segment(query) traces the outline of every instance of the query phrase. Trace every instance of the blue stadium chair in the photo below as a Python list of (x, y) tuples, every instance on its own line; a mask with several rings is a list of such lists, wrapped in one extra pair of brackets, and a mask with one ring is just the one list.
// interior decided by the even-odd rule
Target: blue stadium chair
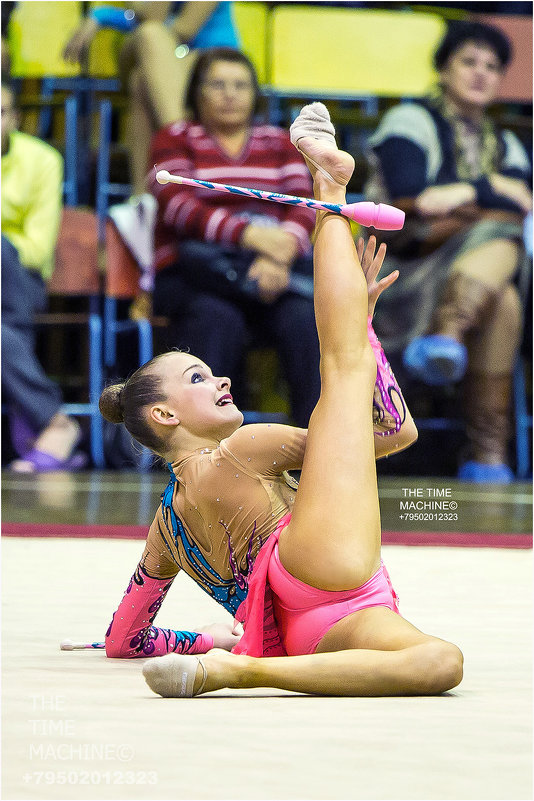
[[(523, 480), (532, 476), (532, 434), (533, 422), (532, 409), (527, 400), (528, 396), (525, 376), (526, 368), (523, 357), (520, 353), (515, 366), (513, 384), (513, 395), (515, 426), (516, 454), (516, 478)], [(525, 219), (524, 232), (525, 257), (519, 273), (518, 287), (525, 311), (532, 310), (531, 301), (532, 266), (532, 213)]]
[(69, 153), (73, 154), (70, 166), (72, 190), (76, 198), (71, 205), (78, 203), (78, 196), (81, 195), (84, 203), (88, 201), (90, 191), (88, 178), (90, 174), (90, 125), (95, 105), (95, 95), (96, 91), (118, 92), (119, 84), (118, 79), (100, 79), (82, 76), (60, 78), (53, 76), (44, 76), (41, 82), (40, 99), (41, 108), (38, 135), (44, 138), (51, 126), (54, 94), (59, 91), (69, 93), (65, 102), (65, 108), (67, 113), (67, 103), (76, 104), (76, 124), (67, 126), (70, 135), (68, 139)]
[[(61, 410), (65, 415), (88, 416), (90, 423), (90, 450), (94, 467), (104, 468), (103, 429), (103, 420), (98, 407), (99, 398), (103, 386), (102, 355), (102, 321), (98, 306), (101, 288), (96, 243), (96, 220), (92, 212), (65, 207), (58, 239), (54, 272), (47, 287), (49, 296), (74, 297), (89, 297), (87, 312), (47, 312), (36, 316), (36, 323), (40, 325), (57, 326), (86, 326), (88, 331), (88, 401), (62, 404)], [(81, 231), (88, 240), (82, 241)]]
[[(115, 366), (116, 358), (117, 337), (121, 334), (132, 332), (137, 333), (138, 347), (138, 363), (143, 364), (153, 357), (153, 334), (151, 321), (145, 318), (137, 319), (119, 319), (117, 312), (118, 299), (133, 299), (138, 291), (139, 271), (134, 260), (121, 242), (120, 236), (108, 216), (110, 201), (127, 198), (131, 192), (130, 183), (116, 183), (110, 181), (110, 167), (112, 120), (112, 103), (106, 99), (99, 104), (99, 143), (97, 159), (96, 207), (98, 222), (99, 240), (106, 248), (106, 266), (104, 300), (104, 366), (109, 369)], [(154, 457), (148, 449), (142, 448), (139, 465), (142, 472), (149, 470)]]
[(532, 476), (532, 457), (531, 453), (533, 418), (527, 404), (527, 395), (525, 375), (525, 366), (520, 356), (515, 366), (514, 375), (513, 390), (515, 421), (516, 459), (516, 475), (518, 479), (525, 480)]
[(110, 181), (110, 167), (112, 124), (112, 103), (107, 98), (99, 103), (99, 138), (97, 160), (96, 189), (96, 208), (99, 224), (99, 238), (102, 243), (105, 239), (105, 229), (107, 213), (112, 199), (115, 201), (127, 198), (131, 195), (131, 185), (127, 183), (118, 183)]

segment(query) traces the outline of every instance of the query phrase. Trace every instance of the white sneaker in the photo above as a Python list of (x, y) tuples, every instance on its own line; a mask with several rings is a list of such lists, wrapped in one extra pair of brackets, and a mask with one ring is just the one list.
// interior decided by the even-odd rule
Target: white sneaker
[(108, 211), (108, 216), (112, 219), (124, 242), (141, 269), (140, 288), (146, 291), (151, 291), (153, 283), (154, 235), (157, 207), (157, 201), (151, 194), (145, 193), (139, 196), (133, 196), (128, 202), (111, 206)]

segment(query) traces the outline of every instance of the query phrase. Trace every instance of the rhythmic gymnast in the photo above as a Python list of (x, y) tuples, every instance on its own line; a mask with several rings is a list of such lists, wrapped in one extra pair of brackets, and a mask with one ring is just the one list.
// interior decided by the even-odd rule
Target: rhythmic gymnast
[[(315, 312), (321, 350), (321, 395), (306, 430), (274, 425), (241, 426), (243, 417), (231, 400), (229, 378), (215, 378), (207, 366), (190, 354), (173, 352), (161, 355), (138, 370), (125, 384), (105, 389), (100, 402), (103, 415), (116, 422), (122, 420), (134, 437), (171, 463), (172, 477), (148, 536), (144, 554), (106, 635), (106, 654), (118, 657), (164, 656), (146, 662), (142, 671), (151, 689), (163, 696), (190, 696), (222, 688), (273, 687), (314, 694), (358, 696), (437, 694), (456, 686), (461, 680), (463, 657), (457, 646), (419, 631), (399, 614), (396, 595), (380, 557), (381, 537), (375, 458), (408, 445), (417, 434), (368, 317), (381, 291), (395, 281), (396, 274), (375, 282), (384, 250), (355, 248), (347, 219), (318, 211), (314, 254)], [(314, 104), (304, 108), (292, 127), (292, 140), (304, 155), (314, 179), (314, 197), (333, 203), (345, 203), (345, 188), (355, 166), (352, 157), (338, 150), (325, 106)], [(243, 637), (224, 625), (199, 632), (176, 632), (151, 626), (174, 577), (182, 569), (244, 625)], [(284, 471), (302, 467), (298, 492), (287, 485)]]

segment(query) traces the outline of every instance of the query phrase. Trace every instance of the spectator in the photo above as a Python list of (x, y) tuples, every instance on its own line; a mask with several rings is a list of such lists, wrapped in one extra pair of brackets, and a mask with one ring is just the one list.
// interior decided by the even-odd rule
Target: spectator
[[(184, 116), (182, 100), (189, 73), (200, 49), (215, 46), (238, 47), (238, 42), (231, 14), (232, 2), (131, 2), (127, 10), (108, 6), (97, 6), (67, 43), (64, 53), (66, 60), (77, 63), (86, 60), (89, 47), (97, 31), (103, 27), (114, 28), (128, 33), (120, 55), (120, 68), (122, 80), (130, 98), (130, 121), (127, 128), (131, 176), (134, 198), (146, 192), (145, 177), (151, 136), (156, 131)], [(168, 16), (175, 6), (179, 6), (179, 13)]]
[(7, 0), (1, 3), (1, 65), (2, 75), (6, 76), (10, 74), (11, 66), (11, 57), (9, 47), (8, 37), (7, 37), (10, 18), (16, 6), (16, 2), (11, 2)]
[[(288, 289), (291, 276), (297, 271), (312, 278), (310, 235), (313, 225), (313, 213), (306, 209), (262, 202), (253, 198), (180, 187), (175, 184), (160, 186), (153, 176), (151, 187), (158, 201), (155, 247), (156, 272), (154, 298), (154, 312), (171, 317), (173, 324), (173, 345), (187, 348), (212, 365), (217, 374), (239, 375), (242, 371), (241, 361), (251, 332), (262, 334), (278, 351), (289, 384), (293, 419), (298, 426), (306, 427), (319, 394), (319, 354), (312, 299)], [(252, 63), (239, 51), (223, 48), (202, 53), (194, 69), (186, 96), (186, 107), (192, 111), (193, 122), (178, 122), (160, 131), (153, 140), (150, 163), (184, 176), (304, 196), (311, 194), (310, 176), (301, 157), (293, 150), (287, 132), (271, 126), (255, 125), (252, 118), (258, 101), (258, 82)]]
[(463, 380), (464, 409), (469, 451), (458, 473), (462, 480), (508, 482), (513, 479), (507, 461), (512, 373), (521, 333), (521, 303), (513, 281), (523, 257), (522, 224), (533, 203), (529, 187), (530, 165), (526, 151), (512, 132), (498, 130), (486, 111), (497, 95), (500, 79), (510, 59), (511, 49), (507, 38), (495, 28), (475, 22), (452, 22), (437, 51), (434, 60), (441, 79), (436, 94), (421, 102), (402, 104), (388, 111), (371, 140), (372, 170), (367, 192), (370, 198), (386, 199), (407, 211), (405, 230), (389, 237), (388, 257), (400, 270), (400, 277), (377, 315), (376, 328), (386, 350), (404, 350), (404, 364), (413, 376), (427, 383), (437, 385)]
[(61, 215), (63, 166), (60, 154), (48, 145), (35, 138), (18, 131), (18, 118), (13, 89), (2, 82), (2, 157), (1, 162), (2, 238), (2, 320), (1, 324), (2, 386), (3, 398), (8, 408), (14, 444), (21, 457), (10, 466), (17, 472), (45, 472), (61, 469), (78, 469), (85, 465), (85, 455), (75, 450), (81, 436), (78, 422), (59, 412), (62, 402), (60, 390), (45, 374), (35, 355), (34, 314), (46, 307), (46, 281), (52, 273), (54, 253)]

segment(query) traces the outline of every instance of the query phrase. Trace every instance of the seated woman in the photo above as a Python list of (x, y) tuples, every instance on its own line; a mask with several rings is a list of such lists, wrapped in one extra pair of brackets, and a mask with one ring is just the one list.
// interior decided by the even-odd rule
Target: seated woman
[[(307, 431), (283, 426), (241, 426), (243, 417), (232, 401), (229, 379), (216, 377), (197, 357), (184, 353), (166, 353), (144, 366), (123, 385), (106, 390), (100, 402), (108, 419), (123, 420), (133, 435), (172, 464), (173, 478), (149, 535), (144, 556), (105, 638), (109, 656), (166, 656), (146, 662), (143, 673), (152, 689), (163, 696), (190, 696), (220, 688), (271, 687), (328, 695), (403, 695), (440, 693), (457, 685), (462, 677), (462, 654), (455, 645), (422, 633), (399, 615), (396, 595), (380, 557), (381, 535), (371, 408), (378, 384), (386, 406), (394, 396), (402, 407), (402, 397), (372, 329), (370, 313), (379, 294), (395, 280), (395, 273), (376, 284), (381, 258), (365, 258), (361, 269), (348, 221), (332, 213), (318, 212), (314, 254), (316, 317), (321, 349), (321, 393)], [(150, 626), (174, 576), (183, 568), (196, 582), (243, 623), (245, 635), (215, 633), (215, 639), (225, 648), (212, 650), (213, 633), (161, 631)], [(315, 103), (312, 116), (306, 106), (292, 128), (293, 139), (309, 161), (317, 199), (344, 204), (346, 186), (355, 164), (351, 156), (337, 150), (326, 107)], [(283, 470), (303, 466), (298, 491), (286, 487)], [(398, 416), (391, 441), (402, 433), (403, 423)], [(404, 445), (414, 439), (412, 424)]]
[(497, 130), (486, 110), (497, 96), (500, 80), (510, 58), (510, 44), (499, 30), (474, 22), (452, 22), (434, 57), (441, 81), (437, 92), (427, 100), (399, 105), (387, 112), (371, 140), (373, 172), (366, 193), (401, 206), (408, 216), (404, 230), (387, 238), (390, 266), (399, 267), (401, 277), (379, 310), (376, 327), (388, 352), (404, 351), (404, 363), (413, 376), (433, 386), (463, 380), (464, 410), (469, 452), (457, 475), (464, 480), (506, 482), (514, 478), (507, 462), (512, 374), (521, 334), (521, 304), (514, 281), (523, 256), (522, 233), (523, 219), (532, 206), (529, 158), (513, 132)]
[[(315, 326), (312, 294), (303, 295), (293, 289), (296, 274), (307, 277), (311, 288), (312, 266), (310, 236), (313, 226), (313, 212), (305, 208), (264, 203), (257, 199), (228, 193), (223, 195), (173, 184), (158, 184), (153, 170), (150, 188), (158, 202), (155, 242), (155, 263), (154, 312), (171, 318), (171, 330), (167, 337), (168, 346), (188, 347), (218, 374), (244, 375), (243, 358), (250, 342), (255, 340), (277, 350), (289, 389), (292, 419), (298, 425), (305, 428), (319, 395), (319, 349)], [(240, 51), (217, 47), (200, 56), (193, 71), (185, 102), (194, 120), (170, 125), (154, 136), (150, 163), (183, 176), (304, 196), (311, 192), (311, 181), (304, 161), (291, 145), (287, 131), (272, 126), (255, 124), (253, 118), (259, 99), (258, 80), (252, 64)], [(236, 399), (243, 405), (246, 387), (235, 387)]]

